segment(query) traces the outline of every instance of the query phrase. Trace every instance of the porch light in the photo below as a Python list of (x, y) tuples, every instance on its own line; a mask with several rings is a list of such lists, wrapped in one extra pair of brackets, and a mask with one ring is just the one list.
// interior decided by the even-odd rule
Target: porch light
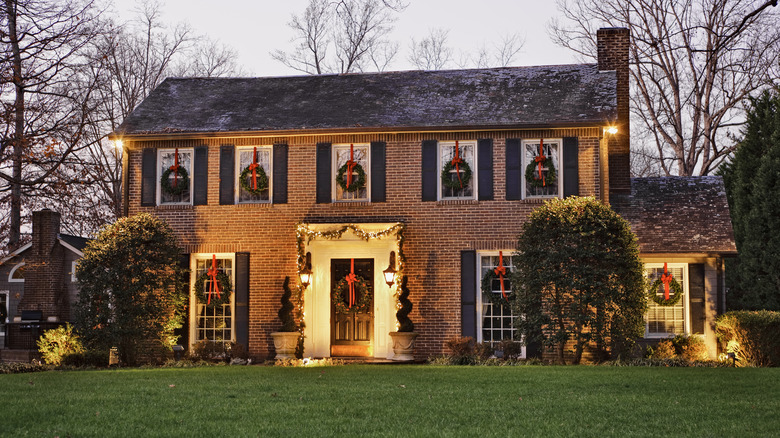
[(122, 139), (118, 139), (114, 140), (114, 145), (117, 150), (122, 150), (123, 148), (124, 143)]
[(604, 128), (604, 132), (612, 135), (617, 134), (618, 130), (616, 126), (610, 126)]
[(311, 267), (311, 256), (310, 252), (306, 252), (306, 259), (304, 269), (299, 272), (300, 281), (304, 289), (305, 289), (310, 285), (312, 272)]
[(397, 272), (394, 266), (395, 264), (395, 252), (391, 251), (390, 255), (389, 264), (388, 268), (383, 271), (384, 278), (389, 287), (392, 287), (395, 281), (396, 272)]

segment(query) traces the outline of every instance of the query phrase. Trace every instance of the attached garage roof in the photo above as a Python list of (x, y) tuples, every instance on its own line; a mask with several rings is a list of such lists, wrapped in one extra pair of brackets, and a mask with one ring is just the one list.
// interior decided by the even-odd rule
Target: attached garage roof
[(616, 118), (616, 75), (614, 71), (599, 71), (595, 64), (438, 71), (426, 71), (258, 78), (168, 78), (135, 109), (114, 134), (123, 136), (183, 133), (211, 133), (269, 131), (326, 130), (359, 131), (385, 129), (412, 130), (430, 128), (445, 129), (463, 127), (492, 128), (513, 128), (555, 126), (595, 126), (607, 124)]
[(638, 235), (641, 253), (693, 253), (736, 254), (736, 249), (727, 199), (722, 178), (718, 176), (706, 176), (702, 177), (675, 177), (631, 178), (631, 196), (622, 198), (612, 202), (613, 208), (630, 222), (632, 230)]

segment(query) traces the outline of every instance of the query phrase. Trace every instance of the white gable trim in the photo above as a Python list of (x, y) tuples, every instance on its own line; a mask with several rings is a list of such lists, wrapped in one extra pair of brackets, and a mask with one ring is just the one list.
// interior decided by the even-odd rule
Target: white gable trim
[(15, 257), (28, 249), (32, 247), (32, 242), (31, 242), (19, 248), (4, 258), (0, 260), (0, 265), (2, 265), (9, 260)]
[(80, 257), (84, 256), (83, 252), (77, 249), (60, 238), (58, 238), (59, 243)]

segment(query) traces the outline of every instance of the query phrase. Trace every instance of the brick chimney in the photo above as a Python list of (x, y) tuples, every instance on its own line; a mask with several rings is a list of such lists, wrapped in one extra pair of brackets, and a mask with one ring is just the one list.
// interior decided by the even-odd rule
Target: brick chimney
[(64, 247), (57, 242), (60, 226), (61, 215), (57, 212), (47, 209), (33, 212), (33, 222), (32, 245), (26, 259), (24, 294), (18, 306), (19, 312), (26, 310), (41, 310), (43, 319), (54, 316), (62, 320), (69, 320), (69, 308), (64, 261)]
[(602, 28), (597, 31), (597, 43), (598, 67), (600, 71), (615, 70), (617, 74), (617, 118), (616, 125), (618, 133), (609, 137), (608, 144), (609, 193), (611, 201), (617, 196), (630, 194), (630, 139), (629, 116), (629, 55), (630, 33), (627, 28)]

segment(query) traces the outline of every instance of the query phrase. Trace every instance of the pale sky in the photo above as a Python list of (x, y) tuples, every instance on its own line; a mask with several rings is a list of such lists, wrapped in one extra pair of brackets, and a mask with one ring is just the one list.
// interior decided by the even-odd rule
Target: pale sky
[[(575, 62), (574, 53), (556, 46), (549, 39), (546, 29), (551, 18), (559, 13), (553, 0), (406, 0), (409, 6), (399, 14), (390, 38), (400, 43), (399, 53), (388, 70), (406, 70), (414, 68), (407, 60), (410, 38), (423, 39), (431, 28), (450, 28), (449, 43), (457, 59), (459, 51), (473, 53), (482, 45), (490, 46), (499, 42), (502, 35), (516, 32), (525, 39), (525, 45), (515, 60), (515, 65), (527, 66), (534, 65), (566, 64)], [(163, 0), (163, 17), (169, 24), (186, 20), (197, 34), (206, 34), (234, 48), (239, 53), (239, 62), (251, 76), (280, 76), (301, 74), (272, 59), (269, 53), (275, 49), (290, 50), (294, 45), (289, 41), (293, 36), (292, 30), (287, 27), (293, 13), (300, 14), (307, 6), (308, 0)], [(136, 0), (112, 0), (121, 20), (130, 20)]]

